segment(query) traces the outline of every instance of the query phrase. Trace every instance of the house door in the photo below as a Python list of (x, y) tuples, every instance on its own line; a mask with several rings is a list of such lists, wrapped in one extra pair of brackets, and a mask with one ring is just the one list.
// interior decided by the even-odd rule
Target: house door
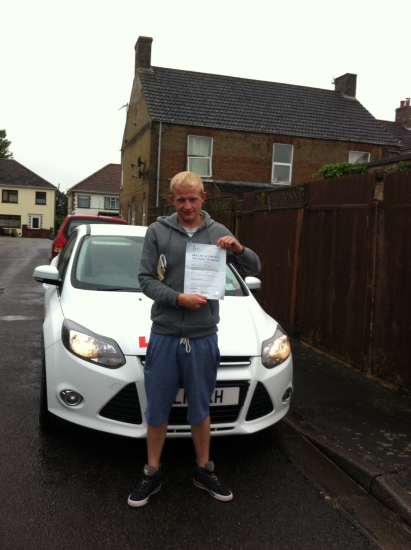
[(41, 227), (41, 216), (33, 215), (31, 217), (31, 229), (40, 229)]

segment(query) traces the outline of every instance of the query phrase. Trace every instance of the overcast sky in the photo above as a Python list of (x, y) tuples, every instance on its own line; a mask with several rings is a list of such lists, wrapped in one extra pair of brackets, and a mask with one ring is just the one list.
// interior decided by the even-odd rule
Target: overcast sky
[(329, 0), (287, 0), (209, 0), (205, 2), (182, 0), (15, 0), (4, 3), (1, 12), (2, 54), (0, 96), (0, 129), (5, 128), (15, 159), (64, 191), (109, 163), (120, 163), (120, 150), (126, 114), (120, 107), (129, 101), (134, 72), (134, 47), (139, 35), (153, 37), (152, 65), (307, 86), (333, 90), (332, 79), (348, 72), (357, 74), (357, 98), (377, 119), (394, 120), (395, 110), (405, 98), (411, 96), (410, 39), (411, 0), (398, 0), (392, 4), (384, 0), (346, 0), (340, 3)]

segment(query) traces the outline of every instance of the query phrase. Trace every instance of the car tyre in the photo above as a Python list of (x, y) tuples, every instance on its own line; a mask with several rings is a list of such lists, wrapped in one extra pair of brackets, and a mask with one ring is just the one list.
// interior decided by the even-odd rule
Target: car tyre
[(46, 375), (46, 368), (45, 364), (44, 351), (43, 354), (42, 368), (41, 383), (40, 393), (39, 414), (39, 424), (41, 429), (45, 431), (50, 431), (55, 428), (55, 423), (51, 418), (50, 414), (48, 410), (47, 386)]

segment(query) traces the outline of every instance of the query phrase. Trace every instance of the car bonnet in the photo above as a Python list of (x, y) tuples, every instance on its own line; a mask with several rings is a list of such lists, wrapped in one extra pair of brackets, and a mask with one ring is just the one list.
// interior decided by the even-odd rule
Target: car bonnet
[[(94, 292), (75, 289), (71, 289), (71, 296), (69, 301), (62, 300), (61, 305), (64, 317), (77, 323), (100, 336), (114, 339), (118, 344), (125, 355), (145, 355), (151, 327), (150, 313), (152, 304), (150, 299), (140, 292)], [(250, 297), (226, 297), (220, 304), (220, 322), (218, 326), (218, 339), (221, 356), (256, 356), (261, 355), (261, 342), (274, 334), (277, 326), (276, 321), (266, 314), (255, 300)]]
[(152, 301), (140, 292), (121, 292), (87, 291), (71, 288), (70, 293), (70, 299), (65, 300), (64, 295), (61, 304), (64, 317), (77, 323), (100, 336), (114, 339), (120, 347), (124, 355), (138, 355), (145, 354), (151, 326), (150, 313)]

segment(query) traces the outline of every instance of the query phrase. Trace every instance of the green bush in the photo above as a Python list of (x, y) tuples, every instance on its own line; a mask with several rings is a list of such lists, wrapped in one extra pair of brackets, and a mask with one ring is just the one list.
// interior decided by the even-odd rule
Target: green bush
[(368, 166), (363, 165), (356, 163), (352, 163), (345, 162), (339, 163), (326, 165), (320, 169), (320, 170), (313, 174), (313, 178), (322, 175), (326, 179), (344, 177), (358, 174), (367, 173), (369, 170)]
[(404, 161), (400, 161), (398, 165), (398, 166), (387, 169), (384, 173), (388, 173), (397, 172), (404, 170), (410, 169), (411, 167), (411, 163), (409, 162)]

